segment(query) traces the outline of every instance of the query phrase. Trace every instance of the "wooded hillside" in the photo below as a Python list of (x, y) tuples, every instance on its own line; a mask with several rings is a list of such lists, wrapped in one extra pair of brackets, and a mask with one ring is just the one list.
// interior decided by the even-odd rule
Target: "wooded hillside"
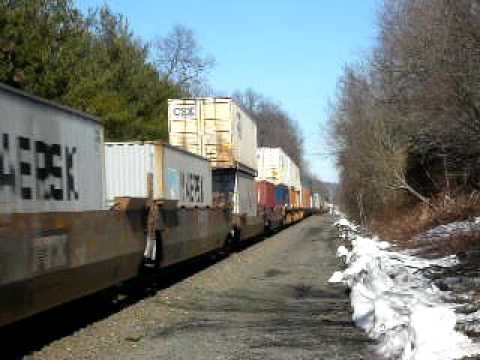
[(374, 50), (358, 63), (346, 66), (339, 88), (331, 119), (332, 139), (341, 173), (340, 192), (345, 210), (352, 216), (366, 222), (398, 212), (406, 211), (419, 202), (428, 204), (440, 193), (451, 199), (462, 194), (469, 195), (478, 190), (480, 184), (480, 0), (387, 0), (378, 13), (378, 39)]
[(126, 19), (105, 6), (84, 16), (70, 0), (22, 0), (16, 1), (0, 0), (0, 81), (7, 84), (98, 116), (104, 121), (106, 138), (113, 140), (167, 139), (167, 99), (184, 96), (194, 87), (199, 89), (202, 76), (213, 64), (213, 60), (202, 56), (191, 31), (180, 26), (173, 29), (171, 33), (152, 44), (147, 44), (133, 34)]

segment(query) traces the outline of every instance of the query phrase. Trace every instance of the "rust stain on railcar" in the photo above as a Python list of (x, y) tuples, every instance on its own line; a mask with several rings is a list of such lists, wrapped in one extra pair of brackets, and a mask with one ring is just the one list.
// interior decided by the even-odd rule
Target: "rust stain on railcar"
[(89, 211), (77, 213), (58, 213), (18, 214), (0, 215), (0, 240), (1, 244), (0, 265), (0, 326), (113, 285), (137, 275), (142, 262), (145, 244), (143, 225), (143, 214), (139, 212), (103, 211)]
[[(163, 225), (160, 232), (161, 255), (160, 266), (168, 266), (221, 248), (224, 244), (230, 231), (231, 217), (229, 212), (223, 209), (201, 208), (181, 208), (176, 210), (171, 215), (175, 217), (175, 221), (162, 221)], [(165, 217), (166, 209), (160, 209), (160, 216)]]
[(233, 215), (233, 223), (234, 227), (237, 227), (240, 231), (240, 240), (243, 241), (254, 238), (261, 235), (265, 232), (265, 219), (263, 215), (255, 216), (248, 216), (244, 214), (242, 215)]

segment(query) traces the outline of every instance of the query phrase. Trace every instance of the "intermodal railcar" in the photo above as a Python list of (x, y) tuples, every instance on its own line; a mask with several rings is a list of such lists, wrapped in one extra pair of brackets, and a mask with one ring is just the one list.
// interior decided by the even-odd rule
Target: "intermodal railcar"
[[(157, 143), (150, 143), (143, 147), (138, 144), (106, 144), (117, 148), (114, 155), (121, 161), (122, 151), (129, 146), (133, 156), (146, 153), (143, 165), (131, 157), (131, 172), (127, 174), (106, 159), (102, 124), (95, 117), (42, 99), (4, 85), (0, 86), (0, 327), (45, 310), (137, 277), (147, 265), (156, 271), (200, 255), (231, 247), (235, 242), (247, 240), (270, 231), (275, 223), (277, 228), (300, 220), (309, 213), (310, 209), (291, 209), (284, 207), (257, 210), (255, 188), (246, 177), (235, 176), (234, 198), (244, 188), (251, 188), (252, 196), (240, 197), (242, 201), (253, 196), (255, 212), (250, 204), (237, 203), (236, 207), (210, 205), (213, 191), (209, 188), (212, 174), (206, 172), (202, 159), (197, 156), (191, 170), (185, 169), (188, 163), (185, 151)], [(120, 183), (126, 175), (139, 184), (139, 192), (115, 192), (108, 188), (117, 179)], [(159, 196), (153, 186), (161, 181)], [(110, 165), (114, 171), (105, 177)], [(248, 211), (243, 213), (240, 207), (247, 207)], [(140, 165), (136, 171), (134, 164)]]

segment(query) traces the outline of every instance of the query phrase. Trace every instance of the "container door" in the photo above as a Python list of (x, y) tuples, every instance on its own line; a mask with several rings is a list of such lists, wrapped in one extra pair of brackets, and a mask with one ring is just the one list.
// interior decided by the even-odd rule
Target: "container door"
[(169, 100), (169, 141), (171, 145), (177, 146), (198, 155), (204, 156), (201, 136), (202, 132), (201, 125), (201, 101), (191, 100)]
[(218, 99), (215, 98), (203, 100), (203, 136), (205, 152), (205, 156), (210, 160), (213, 167), (220, 168), (224, 168), (233, 167), (234, 161), (232, 151), (232, 143), (231, 118), (230, 105), (231, 101), (227, 99)]

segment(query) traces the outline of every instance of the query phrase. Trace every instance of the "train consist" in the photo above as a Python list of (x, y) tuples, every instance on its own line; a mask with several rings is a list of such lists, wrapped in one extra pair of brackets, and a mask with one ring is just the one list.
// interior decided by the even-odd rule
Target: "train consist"
[[(288, 171), (283, 169), (282, 156), (265, 156), (267, 150), (258, 149), (255, 122), (229, 97), (169, 100), (169, 142), (104, 142), (101, 122), (94, 117), (27, 94), (0, 84), (0, 309), (0, 327), (55, 306), (87, 295), (136, 277), (146, 268), (155, 271), (200, 255), (224, 249), (295, 222), (312, 213), (313, 209), (322, 210), (320, 198), (301, 184), (298, 168), (290, 161)], [(277, 154), (282, 154), (281, 149), (273, 149)]]

